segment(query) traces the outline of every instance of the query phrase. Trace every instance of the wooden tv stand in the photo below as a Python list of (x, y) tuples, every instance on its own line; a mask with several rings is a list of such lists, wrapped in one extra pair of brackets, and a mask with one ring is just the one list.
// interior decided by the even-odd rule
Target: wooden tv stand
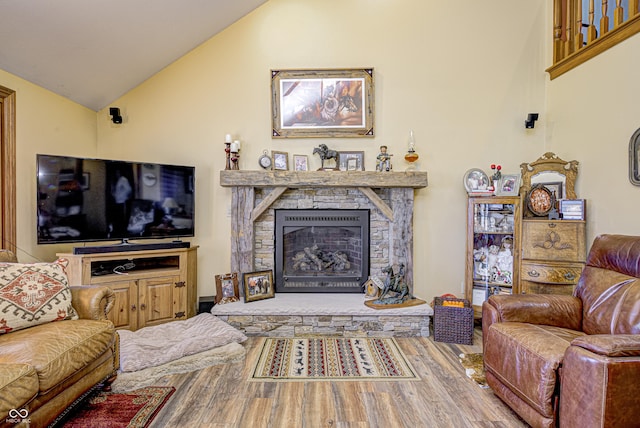
[(69, 259), (68, 276), (70, 285), (104, 285), (110, 287), (116, 294), (115, 306), (107, 316), (114, 324), (116, 328), (134, 330), (147, 326), (156, 325), (175, 320), (183, 320), (196, 315), (197, 275), (197, 245), (196, 247), (137, 251), (117, 251), (105, 253), (85, 254), (57, 253), (57, 257)]

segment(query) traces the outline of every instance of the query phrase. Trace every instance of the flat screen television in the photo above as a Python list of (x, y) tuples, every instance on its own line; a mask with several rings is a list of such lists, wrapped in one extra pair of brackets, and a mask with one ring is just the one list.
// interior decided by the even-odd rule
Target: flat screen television
[(174, 238), (194, 236), (195, 226), (195, 167), (186, 166), (37, 154), (37, 244), (118, 240), (125, 243), (130, 239)]

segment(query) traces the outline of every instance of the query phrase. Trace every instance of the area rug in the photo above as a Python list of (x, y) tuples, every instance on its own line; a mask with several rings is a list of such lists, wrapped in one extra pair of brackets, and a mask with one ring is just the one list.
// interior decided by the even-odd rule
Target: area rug
[(487, 388), (489, 387), (486, 381), (483, 362), (483, 354), (479, 353), (470, 353), (468, 354), (462, 353), (459, 355), (459, 359), (466, 372), (466, 375), (473, 380), (482, 388)]
[(158, 383), (159, 379), (165, 376), (174, 374), (185, 373), (206, 368), (207, 367), (220, 364), (229, 364), (241, 361), (244, 359), (246, 352), (244, 347), (240, 344), (234, 342), (205, 351), (187, 356), (156, 366), (133, 372), (120, 372), (112, 385), (113, 392), (125, 392), (133, 390)]
[(353, 338), (331, 337), (314, 337), (310, 338), (266, 338), (250, 380), (259, 381), (315, 381), (358, 380), (367, 381), (420, 380), (415, 371), (393, 338)]
[(175, 387), (147, 387), (123, 394), (108, 392), (100, 392), (89, 398), (85, 403), (80, 403), (78, 408), (61, 427), (65, 428), (119, 428), (123, 427), (134, 428), (147, 428), (151, 422), (175, 391)]

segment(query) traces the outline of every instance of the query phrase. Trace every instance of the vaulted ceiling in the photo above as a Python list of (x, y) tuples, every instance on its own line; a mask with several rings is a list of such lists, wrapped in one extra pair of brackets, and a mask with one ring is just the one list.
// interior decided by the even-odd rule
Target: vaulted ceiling
[(109, 0), (100, 2), (89, 0), (0, 0), (0, 68), (96, 111), (105, 107), (113, 101), (267, 1), (266, 0)]

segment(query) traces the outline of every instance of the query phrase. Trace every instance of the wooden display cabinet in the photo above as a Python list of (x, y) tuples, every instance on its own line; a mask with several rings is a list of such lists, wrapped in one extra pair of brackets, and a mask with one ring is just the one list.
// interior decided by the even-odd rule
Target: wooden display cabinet
[(104, 285), (110, 287), (116, 295), (114, 308), (109, 312), (108, 317), (114, 324), (116, 328), (134, 330), (147, 326), (156, 325), (175, 320), (184, 320), (197, 314), (196, 302), (197, 286), (197, 247), (187, 248), (83, 254), (60, 253), (57, 257), (69, 259), (68, 274), (70, 285)]
[(522, 214), (521, 210), (522, 202), (520, 196), (500, 196), (478, 197), (470, 196), (468, 200), (466, 269), (465, 280), (465, 298), (472, 303), (475, 317), (481, 317), (482, 304), (491, 294), (508, 294), (519, 293), (521, 233)]

